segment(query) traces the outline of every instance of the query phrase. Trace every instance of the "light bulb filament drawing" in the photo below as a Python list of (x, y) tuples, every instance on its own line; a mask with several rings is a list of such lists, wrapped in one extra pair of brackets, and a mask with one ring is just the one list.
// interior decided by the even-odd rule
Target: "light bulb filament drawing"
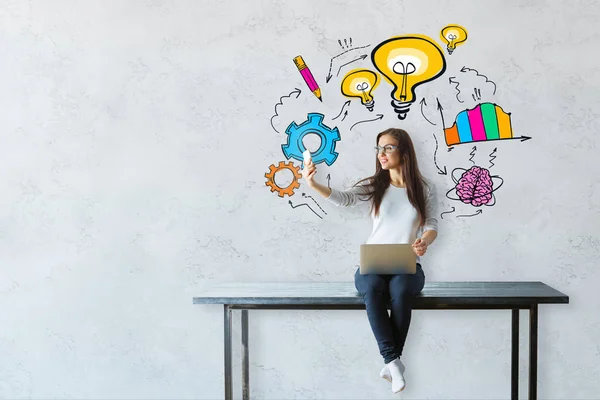
[(452, 54), (456, 47), (463, 44), (466, 41), (468, 34), (465, 28), (461, 26), (457, 25), (448, 25), (444, 27), (440, 33), (441, 39), (446, 43), (447, 47), (448, 54)]
[(375, 72), (365, 69), (356, 69), (348, 72), (344, 77), (341, 84), (341, 91), (344, 96), (352, 98), (355, 97), (361, 99), (361, 103), (366, 106), (369, 111), (373, 111), (374, 106), (373, 91), (378, 85), (379, 81), (378, 76)]
[(407, 96), (406, 95), (407, 79), (407, 75), (414, 73), (416, 69), (415, 65), (411, 62), (409, 62), (405, 65), (402, 61), (398, 61), (393, 66), (392, 70), (396, 73), (403, 76), (402, 81), (402, 89), (399, 97), (401, 101), (405, 101)]
[(424, 35), (404, 35), (393, 37), (377, 45), (371, 53), (371, 59), (376, 68), (394, 88), (391, 94), (392, 100), (391, 104), (398, 115), (398, 119), (405, 119), (412, 103), (416, 100), (414, 89), (423, 83), (433, 80), (442, 75), (446, 68), (446, 62), (441, 47), (430, 38)]

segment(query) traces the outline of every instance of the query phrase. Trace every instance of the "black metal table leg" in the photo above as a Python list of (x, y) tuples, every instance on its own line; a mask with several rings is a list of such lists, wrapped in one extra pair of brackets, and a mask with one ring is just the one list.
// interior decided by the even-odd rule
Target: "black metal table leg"
[(248, 310), (244, 309), (242, 311), (242, 384), (243, 382), (242, 390), (243, 400), (249, 400), (249, 359), (248, 336)]
[(232, 320), (231, 315), (232, 311), (226, 303), (224, 306), (224, 383), (225, 400), (233, 400), (232, 385)]
[(530, 308), (530, 323), (529, 334), (530, 338), (529, 349), (529, 400), (537, 400), (537, 357), (538, 335), (538, 304), (532, 304)]
[(512, 309), (512, 326), (511, 343), (512, 347), (511, 352), (511, 400), (518, 400), (518, 391), (519, 369), (519, 309)]

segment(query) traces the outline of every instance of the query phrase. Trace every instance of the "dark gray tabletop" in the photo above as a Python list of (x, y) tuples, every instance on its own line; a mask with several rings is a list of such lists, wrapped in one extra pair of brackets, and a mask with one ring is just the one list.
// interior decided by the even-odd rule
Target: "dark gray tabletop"
[[(359, 305), (364, 303), (352, 282), (223, 282), (202, 288), (197, 296), (193, 298), (193, 304), (269, 305)], [(443, 304), (479, 304), (488, 305), (501, 304), (568, 303), (570, 297), (539, 281), (501, 282), (451, 281), (449, 282), (426, 282), (424, 289), (415, 299), (415, 306), (438, 303)]]

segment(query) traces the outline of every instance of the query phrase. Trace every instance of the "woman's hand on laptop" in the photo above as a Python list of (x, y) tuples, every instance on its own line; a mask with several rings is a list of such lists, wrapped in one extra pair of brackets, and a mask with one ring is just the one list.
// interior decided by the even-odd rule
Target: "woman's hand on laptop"
[(415, 242), (414, 242), (412, 246), (413, 250), (417, 256), (422, 256), (426, 253), (428, 245), (426, 240), (425, 242), (425, 240), (421, 238), (417, 238)]

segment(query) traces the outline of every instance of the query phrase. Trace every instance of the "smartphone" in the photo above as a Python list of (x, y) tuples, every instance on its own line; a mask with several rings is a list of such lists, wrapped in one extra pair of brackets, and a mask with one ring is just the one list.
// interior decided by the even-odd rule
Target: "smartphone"
[(309, 150), (305, 150), (303, 153), (304, 161), (304, 165), (308, 164), (312, 159), (311, 154)]

